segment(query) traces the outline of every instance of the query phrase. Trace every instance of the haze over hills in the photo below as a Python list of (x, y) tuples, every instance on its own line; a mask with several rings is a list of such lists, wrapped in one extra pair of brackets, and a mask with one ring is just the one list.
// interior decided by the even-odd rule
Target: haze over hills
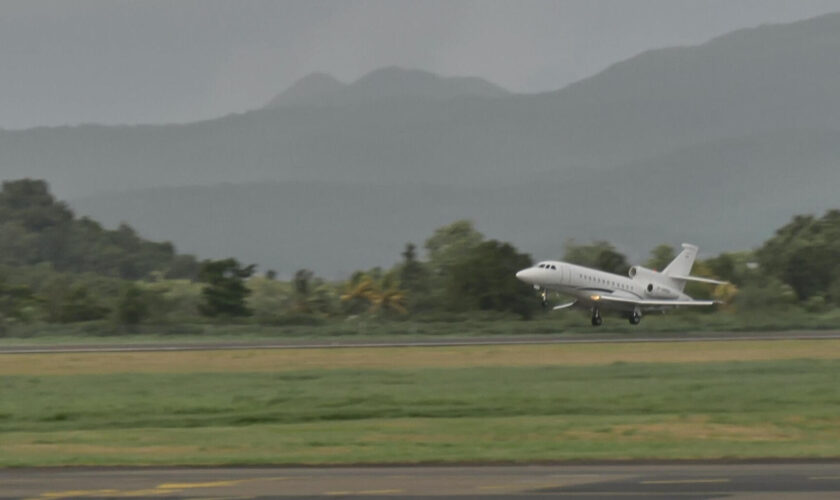
[(457, 98), (480, 97), (496, 98), (511, 94), (502, 88), (485, 80), (474, 77), (443, 77), (429, 72), (395, 67), (386, 67), (369, 73), (352, 84), (346, 85), (329, 75), (322, 73), (313, 73), (303, 78), (269, 102), (265, 107), (269, 109), (290, 106), (346, 106), (398, 100), (444, 101)]
[(840, 183), (840, 68), (840, 13), (800, 22), (738, 31), (697, 46), (649, 51), (554, 93), (514, 95), (480, 80), (443, 78), (422, 72), (387, 67), (348, 85), (318, 74), (283, 92), (264, 109), (188, 125), (127, 127), (87, 126), (0, 132), (0, 161), (4, 178), (41, 177), (50, 181), (59, 196), (74, 198), (73, 207), (113, 225), (123, 219), (154, 239), (172, 239), (184, 250), (206, 256), (234, 255), (286, 273), (305, 266), (327, 274), (395, 261), (405, 241), (421, 242), (436, 226), (470, 216), (488, 236), (507, 239), (538, 256), (558, 256), (565, 238), (601, 238), (643, 252), (661, 242), (694, 241), (707, 251), (747, 248), (760, 242), (795, 213), (821, 210), (836, 205), (836, 188)]
[[(300, 268), (315, 269), (331, 278), (344, 277), (355, 269), (389, 265), (397, 261), (406, 241), (420, 244), (437, 228), (459, 218), (471, 218), (487, 237), (511, 241), (538, 258), (561, 257), (565, 240), (610, 240), (638, 262), (658, 243), (696, 242), (705, 255), (727, 250), (747, 249), (767, 239), (795, 213), (821, 212), (837, 205), (837, 187), (840, 183), (840, 133), (793, 131), (718, 141), (693, 146), (642, 163), (620, 167), (634, 172), (626, 177), (622, 172), (581, 174), (571, 179), (549, 174), (537, 181), (502, 187), (471, 187), (418, 184), (387, 185), (323, 182), (280, 182), (136, 190), (74, 200), (72, 206), (81, 213), (93, 214), (110, 226), (127, 220), (152, 238), (177, 241), (179, 250), (208, 257), (236, 256), (289, 276)], [(792, 166), (807, 151), (818, 151), (806, 176)], [(781, 174), (764, 175), (768, 165)]]

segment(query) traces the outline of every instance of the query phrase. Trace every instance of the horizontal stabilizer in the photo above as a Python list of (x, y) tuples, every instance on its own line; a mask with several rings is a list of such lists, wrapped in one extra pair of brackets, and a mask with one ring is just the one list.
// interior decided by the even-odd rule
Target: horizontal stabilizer
[(553, 307), (552, 310), (558, 310), (565, 309), (571, 307), (577, 303), (577, 301), (574, 301), (567, 303), (556, 306)]
[(712, 284), (722, 285), (729, 284), (729, 282), (716, 280), (712, 279), (693, 276), (679, 276), (673, 275), (668, 277), (675, 280), (690, 281)]

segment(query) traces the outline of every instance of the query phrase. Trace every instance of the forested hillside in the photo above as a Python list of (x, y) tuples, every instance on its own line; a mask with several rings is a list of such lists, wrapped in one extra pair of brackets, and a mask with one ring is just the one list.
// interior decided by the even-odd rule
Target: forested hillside
[(193, 277), (198, 270), (194, 257), (176, 254), (174, 246), (169, 242), (159, 243), (143, 240), (130, 226), (122, 224), (115, 230), (106, 230), (98, 222), (86, 217), (79, 218), (64, 202), (56, 201), (44, 180), (4, 181), (0, 193), (0, 264), (10, 266), (28, 266), (47, 264), (59, 272), (90, 273), (125, 279), (142, 279), (157, 271), (169, 277)]

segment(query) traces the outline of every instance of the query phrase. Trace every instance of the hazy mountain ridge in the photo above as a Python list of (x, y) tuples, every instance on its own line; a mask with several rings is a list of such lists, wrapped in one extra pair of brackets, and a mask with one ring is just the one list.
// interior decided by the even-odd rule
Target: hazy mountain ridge
[(298, 105), (317, 104), (319, 99), (339, 91), (346, 85), (328, 74), (317, 72), (308, 75), (294, 83), (293, 85), (276, 96), (264, 107), (269, 108), (273, 108), (291, 105)]
[(721, 37), (701, 46), (648, 52), (612, 67), (598, 75), (554, 93), (484, 98), (462, 97), (439, 101), (396, 99), (343, 106), (296, 106), (266, 109), (188, 125), (120, 127), (87, 126), (0, 132), (0, 159), (5, 179), (26, 176), (49, 179), (59, 195), (70, 197), (116, 189), (229, 182), (312, 180), (410, 182), (501, 185), (550, 172), (560, 175), (575, 169), (608, 169), (653, 158), (692, 144), (731, 137), (798, 128), (840, 129), (840, 67), (835, 63), (840, 43), (840, 15), (831, 15), (805, 22), (759, 28)]
[[(124, 220), (149, 232), (148, 237), (175, 240), (184, 250), (214, 257), (233, 255), (289, 275), (299, 268), (313, 268), (331, 277), (342, 277), (355, 269), (395, 263), (405, 242), (421, 243), (435, 228), (459, 218), (473, 219), (487, 236), (512, 241), (538, 258), (561, 257), (564, 240), (608, 239), (638, 259), (660, 242), (693, 241), (708, 255), (718, 251), (748, 249), (765, 240), (795, 213), (821, 212), (836, 205), (836, 186), (840, 185), (840, 169), (836, 168), (836, 158), (840, 158), (840, 132), (811, 130), (728, 139), (691, 146), (649, 161), (621, 167), (621, 171), (580, 173), (572, 178), (546, 176), (538, 181), (495, 188), (418, 185), (365, 185), (357, 183), (305, 182), (247, 184), (139, 190), (76, 200), (71, 205), (82, 213), (93, 214), (112, 226)], [(802, 151), (817, 148), (822, 152), (806, 180), (792, 167)], [(767, 168), (784, 174), (769, 176), (762, 174)]]
[(343, 84), (333, 77), (322, 73), (312, 73), (297, 82), (270, 101), (264, 108), (273, 109), (291, 106), (342, 106), (366, 104), (402, 99), (428, 101), (444, 101), (457, 98), (496, 98), (511, 95), (508, 91), (483, 79), (475, 77), (443, 77), (430, 72), (396, 67), (386, 67), (374, 71), (349, 84)]
[[(173, 239), (180, 248), (206, 256), (237, 255), (285, 273), (302, 266), (337, 273), (393, 261), (407, 240), (419, 242), (438, 226), (461, 217), (473, 218), (489, 236), (507, 239), (540, 256), (558, 256), (565, 238), (607, 238), (628, 249), (647, 249), (662, 241), (693, 240), (709, 251), (745, 248), (758, 243), (795, 213), (822, 210), (836, 204), (840, 134), (840, 16), (835, 14), (797, 23), (742, 30), (697, 46), (649, 51), (554, 93), (478, 98), (474, 96), (426, 100), (394, 96), (378, 101), (353, 100), (339, 106), (308, 105), (280, 106), (193, 124), (173, 126), (53, 128), (0, 133), (0, 161), (5, 177), (44, 177), (79, 210), (112, 225), (124, 219), (156, 239)], [(136, 190), (158, 186), (212, 185), (222, 182), (241, 184), (200, 188)], [(342, 92), (356, 84), (325, 84)], [(91, 192), (130, 191), (93, 197)], [(402, 78), (416, 73), (399, 69)]]

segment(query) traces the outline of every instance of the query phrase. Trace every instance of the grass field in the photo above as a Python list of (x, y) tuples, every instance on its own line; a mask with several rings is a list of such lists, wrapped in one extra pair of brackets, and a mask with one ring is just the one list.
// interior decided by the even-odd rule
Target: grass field
[(10, 355), (0, 356), (0, 465), (290, 463), (505, 461), (624, 458), (840, 457), (840, 340), (811, 341), (715, 342), (656, 344), (610, 344), (272, 351)]
[(434, 318), (411, 317), (400, 320), (388, 320), (362, 317), (324, 320), (323, 324), (311, 326), (303, 325), (272, 326), (253, 324), (143, 324), (127, 329), (107, 321), (67, 324), (18, 324), (0, 331), (0, 345), (21, 345), (106, 343), (113, 344), (231, 342), (346, 338), (378, 340), (400, 338), (437, 338), (452, 337), (585, 334), (592, 333), (640, 333), (648, 335), (670, 332), (704, 332), (822, 330), (836, 330), (840, 324), (840, 308), (827, 309), (818, 313), (789, 308), (777, 310), (737, 312), (730, 309), (708, 313), (686, 310), (673, 311), (666, 315), (651, 315), (635, 327), (620, 317), (606, 316), (602, 327), (592, 329), (587, 311), (539, 312), (533, 320), (523, 321), (510, 315), (498, 313), (475, 313)]

